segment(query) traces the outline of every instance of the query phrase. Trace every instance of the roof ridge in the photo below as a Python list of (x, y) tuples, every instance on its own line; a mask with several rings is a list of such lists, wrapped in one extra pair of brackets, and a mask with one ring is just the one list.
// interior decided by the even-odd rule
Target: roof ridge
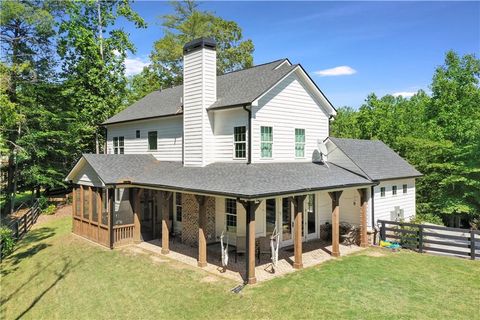
[(275, 62), (284, 61), (288, 60), (288, 58), (281, 58), (283, 59), (279, 59), (264, 63), (245, 68), (244, 69), (240, 69), (228, 72), (221, 75), (218, 76), (220, 77), (226, 75), (228, 75), (232, 73), (234, 73), (251, 69), (275, 63)]

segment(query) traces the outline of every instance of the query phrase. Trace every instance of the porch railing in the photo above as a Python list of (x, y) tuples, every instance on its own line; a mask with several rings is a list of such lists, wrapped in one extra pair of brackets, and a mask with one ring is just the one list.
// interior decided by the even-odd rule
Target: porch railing
[(121, 225), (115, 226), (113, 227), (114, 245), (125, 244), (130, 243), (133, 241), (134, 233), (134, 224), (130, 224), (126, 225)]

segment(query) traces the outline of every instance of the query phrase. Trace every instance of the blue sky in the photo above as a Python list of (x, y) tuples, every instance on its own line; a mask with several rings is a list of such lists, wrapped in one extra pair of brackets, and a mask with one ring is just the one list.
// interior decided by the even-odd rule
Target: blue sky
[[(337, 108), (344, 105), (359, 107), (369, 93), (374, 92), (378, 95), (403, 93), (406, 97), (419, 89), (428, 90), (435, 67), (443, 63), (445, 51), (452, 49), (461, 54), (474, 53), (480, 57), (480, 2), (245, 2), (201, 2), (200, 9), (211, 11), (225, 19), (235, 21), (243, 28), (244, 38), (252, 39), (255, 45), (254, 63), (259, 64), (286, 57), (293, 63), (301, 63), (319, 86)], [(148, 29), (136, 29), (130, 24), (122, 24), (136, 46), (137, 52), (129, 56), (127, 67), (129, 74), (137, 72), (148, 60), (154, 41), (162, 37), (162, 30), (159, 17), (172, 11), (168, 2), (150, 1), (135, 1), (132, 6), (149, 24)]]

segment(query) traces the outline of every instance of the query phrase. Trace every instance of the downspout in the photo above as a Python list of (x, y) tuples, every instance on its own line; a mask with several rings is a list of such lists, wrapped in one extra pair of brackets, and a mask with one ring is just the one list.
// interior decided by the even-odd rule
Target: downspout
[(374, 186), (371, 186), (371, 203), (372, 209), (371, 207), (372, 217), (372, 229), (376, 228), (375, 227), (375, 223), (374, 208)]
[(251, 164), (251, 156), (252, 134), (251, 136), (252, 128), (252, 124), (251, 117), (252, 113), (251, 110), (251, 106), (250, 104), (250, 109), (247, 108), (248, 105), (244, 105), (243, 108), (248, 114), (248, 146), (247, 151), (248, 153), (247, 164)]

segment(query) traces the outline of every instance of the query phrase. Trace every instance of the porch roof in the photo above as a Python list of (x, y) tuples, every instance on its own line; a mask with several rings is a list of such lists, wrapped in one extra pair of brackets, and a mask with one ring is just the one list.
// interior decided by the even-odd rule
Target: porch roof
[(215, 163), (202, 167), (184, 167), (181, 162), (158, 161), (152, 155), (84, 154), (81, 160), (68, 176), (66, 180), (74, 180), (81, 168), (82, 159), (86, 161), (92, 168), (105, 185), (129, 184), (162, 188), (176, 191), (220, 195), (250, 199), (286, 194), (302, 193), (310, 191), (372, 185), (373, 182), (363, 177), (332, 164), (326, 165), (318, 163), (275, 163), (253, 164), (225, 163)]

